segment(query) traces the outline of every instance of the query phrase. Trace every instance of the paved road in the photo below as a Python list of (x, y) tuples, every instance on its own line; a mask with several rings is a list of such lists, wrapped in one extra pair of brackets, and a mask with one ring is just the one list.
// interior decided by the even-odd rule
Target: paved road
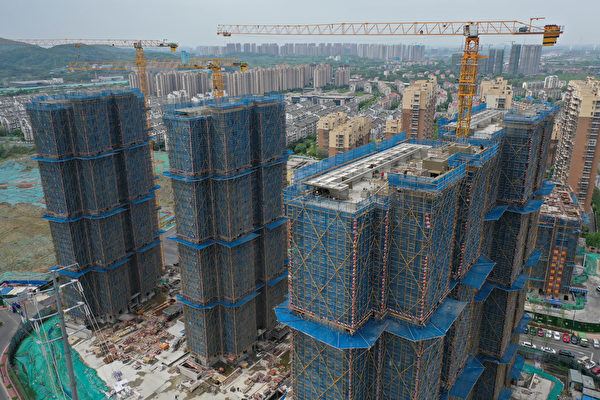
[(585, 348), (580, 346), (562, 342), (562, 333), (561, 335), (561, 340), (557, 341), (552, 338), (550, 338), (526, 335), (520, 335), (520, 342), (527, 341), (532, 342), (539, 349), (543, 346), (549, 347), (555, 349), (557, 352), (561, 349), (567, 350), (575, 354), (576, 358), (587, 356), (598, 363), (600, 363), (600, 349), (594, 349), (590, 343), (590, 347)]
[[(8, 310), (0, 310), (0, 321), (2, 321), (2, 326), (0, 326), (0, 350), (2, 355), (9, 344), (12, 337), (15, 333), (21, 324), (21, 320), (19, 315), (12, 312)], [(5, 388), (0, 383), (0, 400), (9, 400), (10, 398), (7, 393)]]
[(166, 231), (161, 237), (163, 244), (164, 262), (168, 265), (172, 265), (177, 262), (178, 262), (177, 243), (172, 240), (168, 239), (168, 238), (176, 235), (175, 227), (173, 227)]

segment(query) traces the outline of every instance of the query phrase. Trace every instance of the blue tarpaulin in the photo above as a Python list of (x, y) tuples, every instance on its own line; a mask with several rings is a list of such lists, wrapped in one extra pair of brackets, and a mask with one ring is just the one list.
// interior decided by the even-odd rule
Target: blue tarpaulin
[(478, 290), (482, 287), (489, 274), (494, 267), (495, 263), (488, 258), (482, 254), (478, 259), (476, 263), (474, 264), (463, 278), (462, 283)]
[(519, 322), (519, 323), (515, 329), (515, 333), (520, 334), (521, 334), (525, 333), (525, 329), (532, 318), (528, 313), (524, 313), (523, 317), (522, 318)]
[(506, 388), (504, 388), (501, 392), (498, 398), (498, 400), (510, 400), (512, 396), (512, 391)]
[(449, 394), (454, 397), (462, 399), (467, 399), (480, 376), (485, 369), (479, 361), (470, 354), (467, 362), (460, 376), (459, 376), (450, 390)]
[(508, 376), (513, 379), (517, 380), (518, 379), (523, 368), (524, 362), (525, 362), (524, 358), (517, 354), (513, 366), (509, 372)]
[(444, 336), (466, 305), (466, 303), (452, 299), (446, 298), (442, 304), (438, 307), (424, 326), (419, 326), (391, 317), (380, 320), (371, 319), (352, 335), (317, 323), (303, 318), (299, 315), (290, 310), (288, 301), (275, 308), (278, 321), (313, 338), (338, 349), (370, 348), (385, 331), (411, 341), (420, 341)]

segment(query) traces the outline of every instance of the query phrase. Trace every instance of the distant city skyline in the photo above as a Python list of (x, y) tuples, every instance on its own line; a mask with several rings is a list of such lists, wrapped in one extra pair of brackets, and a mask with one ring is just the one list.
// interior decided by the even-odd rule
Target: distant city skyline
[[(368, 3), (349, 0), (286, 2), (270, 0), (258, 0), (247, 2), (224, 0), (217, 2), (194, 2), (187, 0), (174, 0), (167, 2), (156, 0), (106, 1), (100, 6), (89, 7), (77, 0), (58, 0), (51, 2), (32, 0), (25, 2), (3, 2), (0, 6), (0, 14), (4, 16), (0, 37), (9, 38), (87, 38), (166, 39), (177, 42), (182, 46), (222, 45), (229, 42), (341, 42), (422, 44), (435, 47), (460, 47), (462, 43), (459, 38), (443, 38), (330, 36), (317, 37), (237, 36), (227, 39), (216, 36), (216, 24), (300, 24), (350, 22), (371, 22), (493, 20), (517, 20), (528, 23), (529, 17), (545, 16), (546, 20), (539, 23), (553, 23), (565, 26), (565, 34), (558, 40), (558, 45), (600, 44), (595, 33), (595, 20), (600, 13), (600, 3), (595, 0), (579, 0), (576, 7), (565, 7), (564, 2), (535, 0), (524, 3), (518, 0), (508, 0), (501, 5), (482, 2), (474, 3), (468, 0), (457, 0), (448, 3), (432, 0), (425, 0), (412, 4), (375, 0)], [(527, 44), (541, 43), (540, 37), (485, 37), (482, 45), (498, 45), (512, 42)]]

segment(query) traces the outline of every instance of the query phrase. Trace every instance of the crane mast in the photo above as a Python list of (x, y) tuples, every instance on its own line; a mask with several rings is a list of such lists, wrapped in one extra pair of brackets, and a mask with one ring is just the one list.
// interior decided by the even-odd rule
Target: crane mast
[(459, 109), (457, 117), (457, 138), (469, 138), (472, 105), (477, 87), (477, 77), (479, 54), (479, 35), (543, 35), (543, 46), (553, 46), (564, 29), (557, 25), (536, 26), (533, 22), (544, 18), (530, 18), (529, 23), (512, 20), (454, 21), (441, 22), (357, 23), (312, 24), (280, 25), (245, 25), (221, 24), (217, 26), (217, 34), (226, 37), (234, 35), (307, 35), (312, 36), (329, 35), (334, 36), (343, 35), (416, 36), (465, 36), (465, 44), (460, 68), (459, 87), (458, 95), (459, 99)]

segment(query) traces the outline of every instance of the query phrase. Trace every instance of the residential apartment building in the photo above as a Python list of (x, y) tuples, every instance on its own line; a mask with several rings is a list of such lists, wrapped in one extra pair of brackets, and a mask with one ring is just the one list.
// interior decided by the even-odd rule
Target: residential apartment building
[(508, 69), (506, 73), (514, 75), (518, 73), (521, 50), (522, 45), (520, 44), (513, 44), (511, 47), (508, 65)]
[(564, 108), (554, 127), (558, 143), (556, 154), (554, 158), (554, 178), (560, 182), (569, 185), (575, 192), (586, 213), (590, 213), (594, 184), (597, 174), (597, 169), (600, 159), (600, 147), (598, 143), (598, 136), (600, 128), (600, 80), (589, 76), (586, 81), (571, 81), (568, 86), (564, 101)]
[(332, 83), (332, 66), (329, 64), (319, 64), (314, 68), (313, 75), (313, 82), (314, 88), (320, 88), (327, 85)]
[(335, 71), (334, 84), (337, 87), (349, 85), (350, 81), (350, 72), (349, 68), (341, 67)]
[(507, 400), (511, 398), (510, 383), (519, 376), (524, 360), (517, 353), (519, 336), (531, 318), (523, 310), (527, 277), (522, 271), (535, 255), (535, 223), (541, 201), (537, 194), (543, 183), (539, 167), (543, 164), (555, 109), (541, 104), (537, 109), (506, 113), (503, 124), (490, 134), (490, 139), (467, 143), (401, 141), (396, 138), (366, 145), (354, 154), (295, 172), (295, 185), (285, 189), (284, 204), (289, 223), (289, 300), (276, 308), (278, 320), (291, 328), (291, 386), (295, 400), (332, 399), (365, 400), (386, 399), (438, 399)]
[(511, 48), (508, 69), (508, 74), (516, 74), (533, 75), (538, 73), (540, 64), (542, 45), (529, 45), (513, 44)]
[(283, 91), (294, 89), (302, 88), (310, 84), (312, 77), (313, 66), (306, 64), (292, 66), (285, 64), (281, 64), (276, 66), (267, 68), (258, 67), (249, 69), (243, 72), (239, 71), (224, 74), (224, 83), (226, 91), (229, 96), (240, 96), (250, 94), (261, 95), (267, 93)]
[(317, 126), (317, 147), (323, 151), (329, 154), (329, 144), (330, 142), (329, 137), (330, 131), (343, 124), (347, 121), (348, 118), (346, 113), (342, 112), (338, 112), (336, 113), (331, 113), (323, 117), (318, 121)]
[(492, 81), (482, 81), (480, 85), (480, 98), (486, 102), (487, 108), (510, 109), (512, 105), (513, 91), (512, 87), (503, 77), (499, 77)]
[(523, 45), (521, 49), (521, 55), (520, 55), (518, 71), (520, 74), (529, 75), (536, 75), (539, 71), (540, 60), (541, 58), (542, 45)]
[(358, 117), (351, 119), (345, 123), (336, 127), (329, 132), (329, 144), (328, 151), (329, 157), (348, 151), (366, 144), (369, 142), (371, 133), (371, 118), (367, 117)]
[[(151, 153), (146, 126), (144, 98), (140, 90), (81, 93), (34, 98), (26, 107), (31, 120), (46, 208), (42, 218), (47, 220), (54, 245), (58, 272), (61, 282), (77, 278), (82, 287), (91, 313), (101, 322), (115, 322), (121, 314), (135, 312), (143, 302), (154, 296), (156, 285), (162, 273), (163, 265)], [(75, 308), (82, 299), (72, 289), (65, 292), (66, 306)], [(77, 317), (85, 318), (83, 309), (75, 310)]]
[(437, 79), (432, 77), (427, 80), (418, 80), (404, 90), (402, 104), (402, 130), (407, 132), (407, 138), (419, 138), (430, 139), (433, 137), (434, 125), (434, 119), (436, 108), (436, 95)]
[(402, 120), (400, 119), (391, 119), (386, 121), (385, 125), (384, 138), (388, 139), (397, 134), (401, 132), (402, 132)]
[(282, 95), (222, 98), (218, 104), (211, 99), (203, 104), (187, 103), (165, 107), (164, 119), (171, 145), (169, 151), (169, 171), (165, 175), (171, 178), (177, 227), (175, 237), (169, 238), (177, 242), (182, 286), (178, 299), (183, 308), (188, 349), (204, 362), (210, 362), (219, 356), (236, 356), (251, 349), (260, 335), (275, 325), (273, 307), (282, 302), (287, 291), (286, 246), (286, 220), (282, 214), (282, 187), (285, 177), (284, 141), (285, 137), (285, 109)]
[(529, 272), (530, 277), (528, 284), (529, 288), (537, 288), (544, 297), (563, 300), (561, 296), (568, 295), (571, 283), (577, 252), (578, 238), (586, 218), (577, 198), (568, 185), (556, 185), (541, 207), (537, 228), (536, 250), (541, 253), (541, 257), (535, 266)]
[(491, 76), (501, 74), (503, 70), (504, 50), (502, 49), (490, 49), (488, 52), (488, 56), (487, 60), (486, 69), (484, 72)]

